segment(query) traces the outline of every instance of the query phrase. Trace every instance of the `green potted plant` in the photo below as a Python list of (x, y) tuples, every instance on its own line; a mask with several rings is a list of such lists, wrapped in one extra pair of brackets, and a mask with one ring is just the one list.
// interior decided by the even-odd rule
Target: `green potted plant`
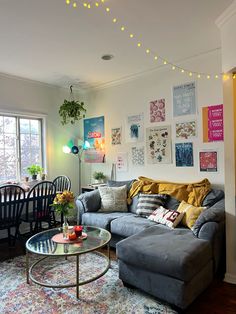
[(31, 166), (27, 167), (27, 169), (28, 173), (32, 176), (32, 180), (36, 180), (37, 178), (37, 176), (38, 174), (43, 172), (44, 170), (41, 166), (33, 164)]
[(69, 123), (73, 124), (81, 119), (85, 117), (86, 109), (84, 108), (84, 104), (85, 103), (74, 100), (73, 94), (72, 91), (72, 86), (71, 84), (70, 89), (71, 92), (70, 97), (72, 99), (68, 100), (65, 99), (63, 103), (60, 107), (59, 110), (59, 114), (61, 118), (61, 121), (62, 125), (68, 124)]
[(98, 183), (103, 183), (106, 178), (106, 177), (103, 172), (94, 172), (93, 177)]

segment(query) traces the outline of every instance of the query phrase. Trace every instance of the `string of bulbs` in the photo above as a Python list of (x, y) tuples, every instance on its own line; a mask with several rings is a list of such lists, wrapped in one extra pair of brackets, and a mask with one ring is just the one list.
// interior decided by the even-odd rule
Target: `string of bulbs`
[[(179, 66), (173, 63), (167, 59), (159, 55), (153, 51), (149, 48), (144, 47), (145, 51), (146, 54), (151, 56), (155, 62), (160, 61), (164, 65), (168, 66), (174, 71), (178, 71), (182, 73), (186, 74), (191, 77), (195, 77), (199, 79), (203, 78), (210, 79), (212, 78), (217, 79), (221, 78), (225, 80), (229, 79), (231, 77), (234, 79), (236, 79), (236, 74), (234, 73), (231, 75), (225, 73), (213, 74), (201, 72), (191, 71), (188, 69)], [(74, 8), (82, 7), (86, 9), (90, 9), (94, 7), (97, 8), (101, 6), (103, 6), (108, 14), (111, 14), (111, 9), (105, 4), (105, 0), (95, 1), (96, 2), (86, 1), (81, 1), (81, 3), (78, 3), (74, 0), (66, 0), (66, 5), (70, 5)], [(139, 38), (133, 33), (130, 33), (125, 25), (119, 23), (118, 19), (114, 16), (112, 16), (111, 19), (112, 23), (117, 25), (120, 29), (121, 32), (127, 33), (130, 39), (135, 40), (135, 38)], [(137, 39), (136, 44), (137, 48), (142, 48), (143, 44), (139, 41)]]

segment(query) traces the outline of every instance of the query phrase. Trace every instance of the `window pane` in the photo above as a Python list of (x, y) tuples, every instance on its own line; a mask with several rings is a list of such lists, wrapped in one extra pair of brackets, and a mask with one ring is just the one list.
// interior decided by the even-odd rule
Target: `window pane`
[(13, 117), (4, 117), (4, 133), (7, 133), (16, 134), (16, 119)]
[(32, 120), (30, 121), (31, 127), (31, 133), (34, 134), (40, 134), (40, 122), (37, 120)]
[(14, 134), (5, 134), (4, 138), (5, 148), (6, 149), (10, 149), (8, 148), (15, 150), (16, 150), (16, 135)]
[(20, 133), (30, 133), (30, 120), (26, 119), (20, 119)]

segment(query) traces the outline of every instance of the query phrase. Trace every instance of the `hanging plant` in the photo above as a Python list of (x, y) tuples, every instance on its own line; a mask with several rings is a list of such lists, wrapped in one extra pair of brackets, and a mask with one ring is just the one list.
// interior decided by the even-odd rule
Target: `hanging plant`
[(61, 118), (61, 121), (62, 125), (69, 124), (67, 123), (75, 124), (75, 122), (80, 120), (85, 117), (86, 110), (84, 107), (84, 102), (81, 102), (74, 100), (72, 89), (72, 84), (70, 87), (70, 100), (67, 100), (65, 99), (63, 104), (60, 106), (59, 110), (59, 114)]

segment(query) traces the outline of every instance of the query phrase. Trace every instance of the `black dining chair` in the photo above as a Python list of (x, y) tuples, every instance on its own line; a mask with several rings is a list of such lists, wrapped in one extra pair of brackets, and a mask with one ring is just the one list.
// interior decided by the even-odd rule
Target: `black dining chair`
[[(19, 235), (19, 228), (21, 221), (20, 219), (24, 204), (25, 200), (25, 193), (24, 189), (20, 186), (12, 184), (8, 184), (0, 186), (0, 230), (6, 230), (7, 228), (8, 234), (8, 242), (9, 246), (14, 246), (17, 238)], [(11, 233), (11, 228), (15, 228), (14, 236)]]
[(56, 188), (53, 182), (49, 181), (42, 181), (34, 186), (29, 192), (26, 199), (26, 212), (22, 216), (21, 220), (30, 224), (30, 233), (35, 233), (42, 229), (42, 223), (44, 222), (48, 223), (48, 227), (56, 226), (55, 215), (54, 217), (54, 212), (51, 207), (51, 203), (52, 204), (56, 194)]
[(61, 175), (57, 177), (53, 180), (54, 185), (55, 183), (56, 188), (56, 192), (59, 193), (65, 191), (63, 190), (67, 190), (70, 191), (71, 187), (71, 182), (70, 178), (64, 175)]

